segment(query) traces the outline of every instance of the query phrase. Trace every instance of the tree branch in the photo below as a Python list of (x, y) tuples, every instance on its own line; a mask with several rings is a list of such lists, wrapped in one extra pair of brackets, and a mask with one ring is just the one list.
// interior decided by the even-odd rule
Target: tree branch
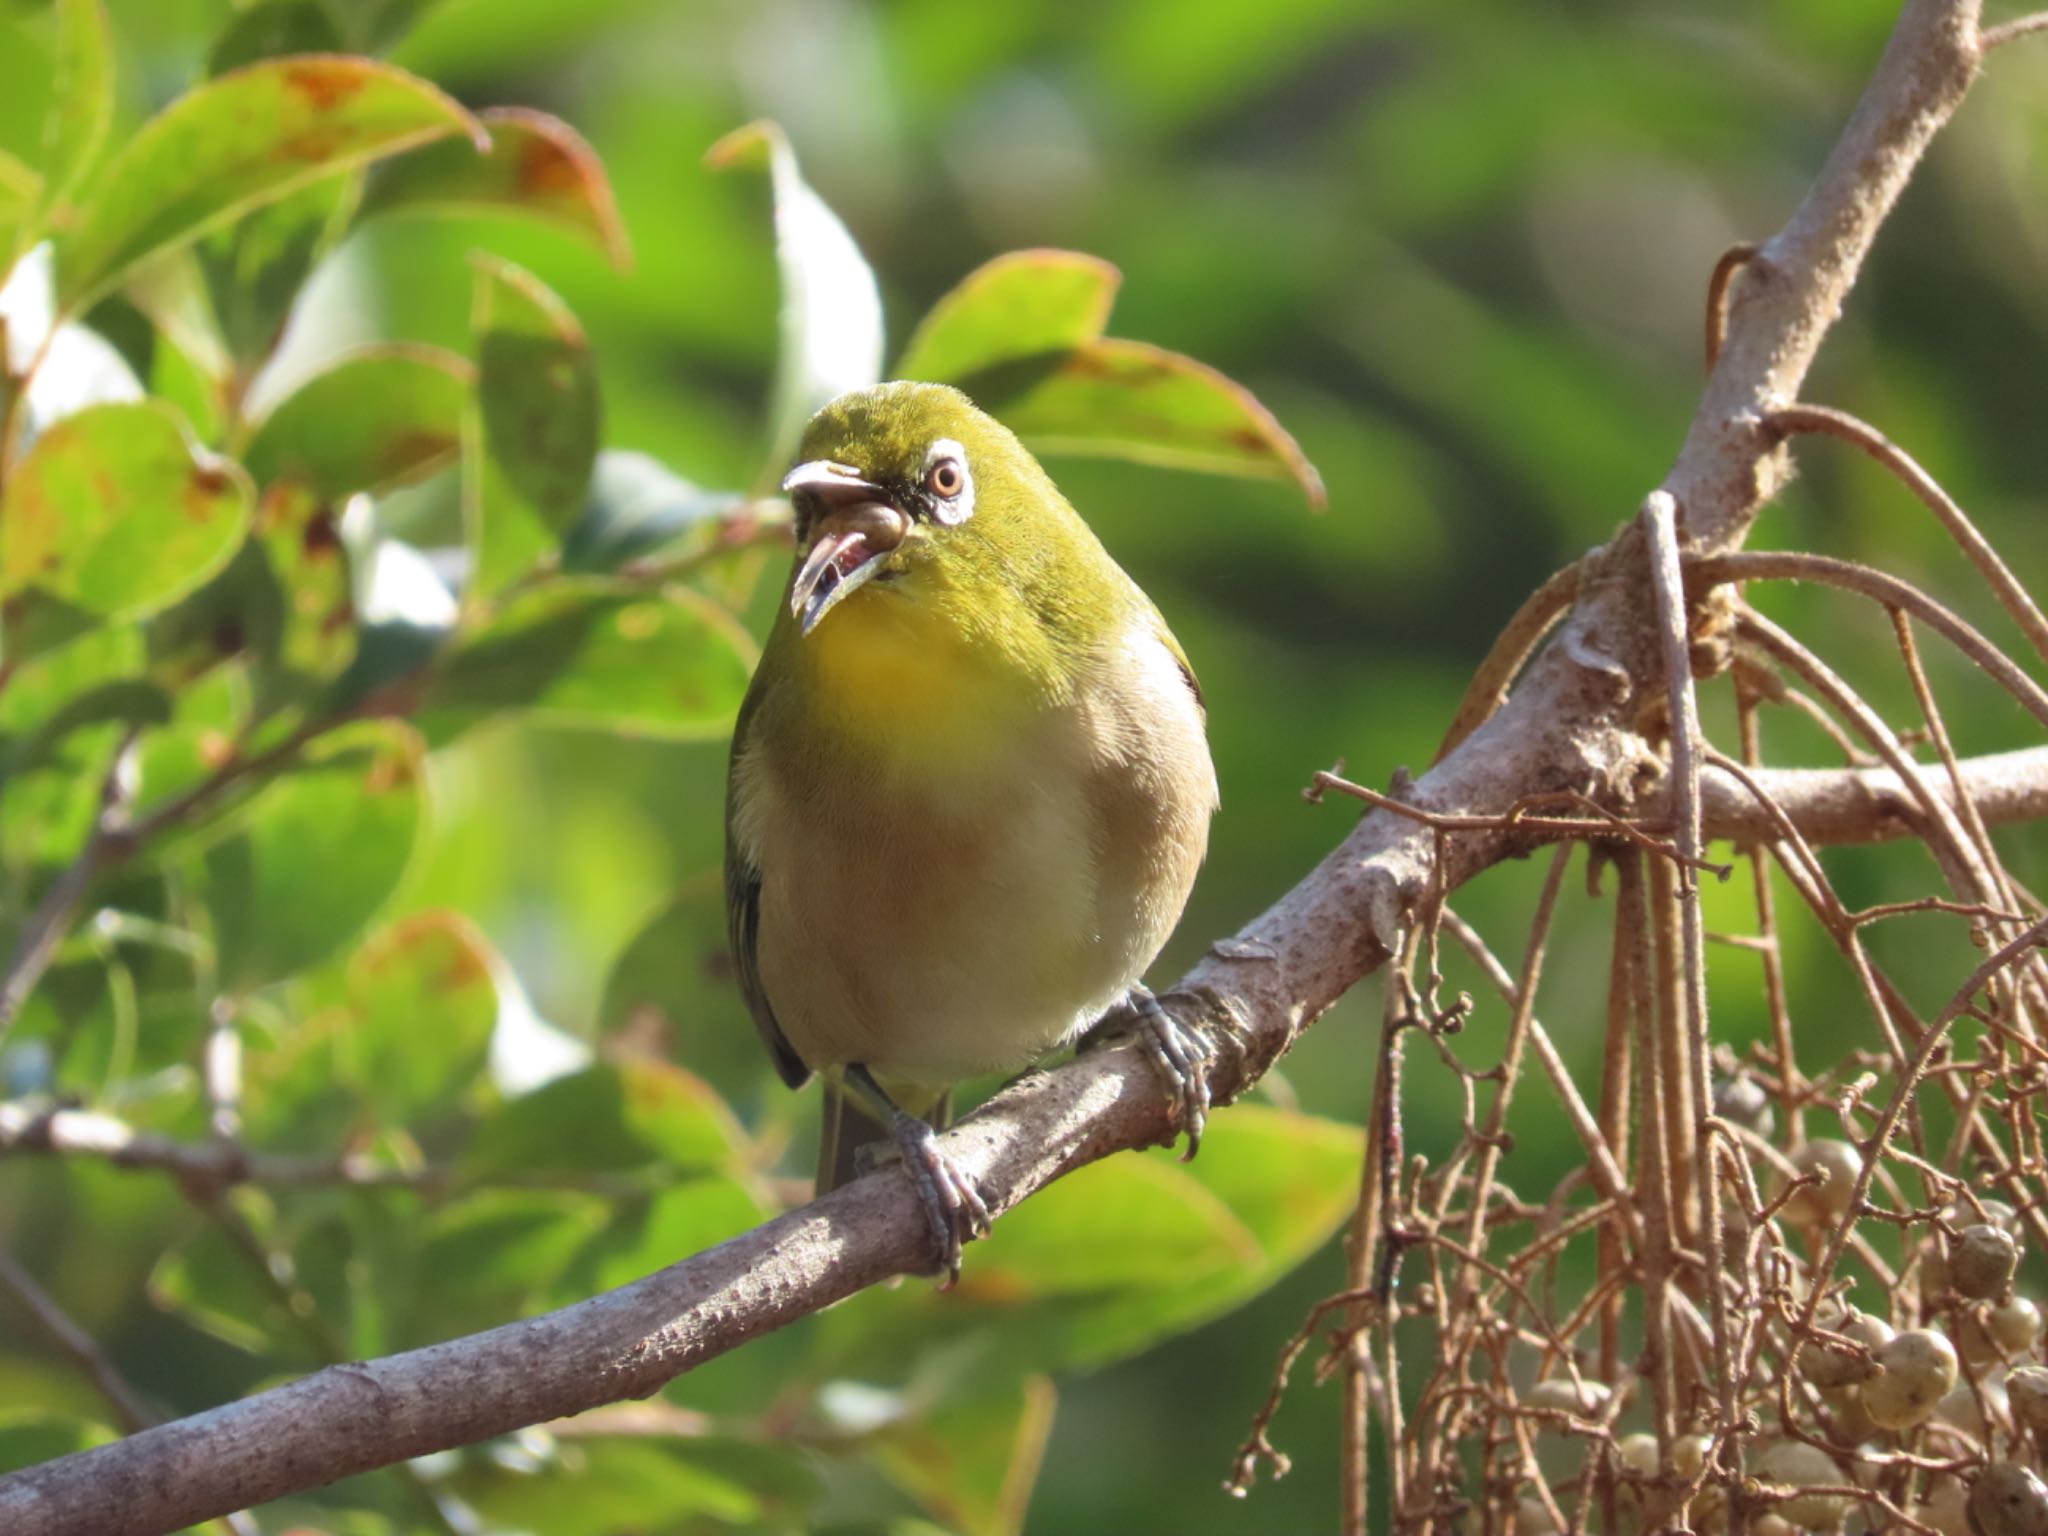
[[(379, 1361), (334, 1367), (266, 1393), (0, 1479), (0, 1527), (60, 1536), (158, 1532), (375, 1467), (654, 1390), (686, 1370), (891, 1275), (929, 1265), (927, 1228), (908, 1184), (888, 1169), (641, 1281), (554, 1313)], [(1770, 409), (1793, 399), (1883, 220), (1929, 141), (1963, 98), (1977, 65), (1976, 0), (1909, 0), (1882, 62), (1836, 149), (1791, 221), (1741, 271), (1719, 355), (1685, 444), (1666, 480), (1694, 553), (1732, 549), (1787, 471)], [(1584, 567), (1578, 604), (1502, 705), (1399, 798), (1435, 811), (1497, 815), (1532, 793), (1589, 793), (1630, 814), (1662, 764), (1635, 721), (1663, 684), (1640, 531), (1628, 527)], [(1212, 1079), (1221, 1099), (1243, 1091), (1346, 989), (1386, 960), (1425, 893), (1444, 895), (1532, 840), (1510, 829), (1448, 836), (1376, 811), (1289, 894), (1197, 965), (1174, 991), (1233, 1022)], [(1128, 1048), (1096, 1054), (1015, 1085), (942, 1140), (997, 1213), (1097, 1157), (1166, 1140), (1174, 1126), (1148, 1061)], [(1900, 814), (1882, 775), (1834, 774), (1776, 785), (1847, 828), (1887, 828)], [(1710, 770), (1702, 780), (1706, 827), (1757, 824)], [(1993, 820), (2002, 797), (1989, 786), (1979, 802)]]

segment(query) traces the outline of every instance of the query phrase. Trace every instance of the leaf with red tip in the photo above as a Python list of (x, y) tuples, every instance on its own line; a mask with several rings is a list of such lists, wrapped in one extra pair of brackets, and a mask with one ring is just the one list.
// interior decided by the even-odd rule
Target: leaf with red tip
[(491, 147), (480, 154), (461, 140), (447, 140), (421, 148), (379, 169), (363, 201), (363, 215), (387, 212), (526, 213), (558, 223), (593, 239), (621, 271), (632, 267), (631, 249), (604, 166), (586, 141), (566, 123), (546, 113), (520, 108), (493, 108), (479, 114), (491, 136)]
[(132, 267), (327, 176), (457, 133), (487, 146), (488, 136), (478, 119), (437, 88), (401, 70), (369, 59), (335, 55), (305, 55), (264, 61), (204, 83), (176, 100), (141, 128), (92, 181), (75, 226), (58, 238), (58, 301), (63, 312), (77, 311), (108, 290)]

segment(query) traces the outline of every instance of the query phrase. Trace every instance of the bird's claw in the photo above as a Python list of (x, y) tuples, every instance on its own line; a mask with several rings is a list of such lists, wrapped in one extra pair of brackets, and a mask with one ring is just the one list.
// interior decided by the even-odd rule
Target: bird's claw
[(922, 1204), (943, 1272), (942, 1288), (957, 1283), (961, 1272), (964, 1244), (989, 1232), (992, 1216), (969, 1178), (939, 1144), (931, 1125), (899, 1110), (892, 1120), (892, 1134), (903, 1165)]
[(1198, 1151), (1212, 1102), (1208, 1073), (1216, 1051), (1204, 1035), (1178, 1022), (1147, 987), (1137, 983), (1106, 1021), (1125, 1027), (1135, 1034), (1166, 1085), (1178, 1125), (1187, 1138), (1181, 1161), (1191, 1161)]

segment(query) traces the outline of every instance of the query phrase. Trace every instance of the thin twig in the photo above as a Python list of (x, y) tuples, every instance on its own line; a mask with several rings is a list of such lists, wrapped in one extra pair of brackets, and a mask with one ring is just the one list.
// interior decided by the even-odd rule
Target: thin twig
[(1889, 471), (1929, 508), (1991, 587), (1995, 595), (2043, 658), (2048, 660), (2048, 622), (2028, 592), (1958, 504), (1937, 481), (1905, 451), (1872, 426), (1847, 413), (1827, 407), (1797, 403), (1772, 411), (1767, 419), (1772, 428), (1786, 432), (1828, 435), (1854, 445)]
[[(1718, 1414), (1714, 1435), (1717, 1449), (1737, 1426), (1736, 1391), (1725, 1270), (1726, 1264), (1719, 1181), (1716, 1170), (1709, 1062), (1709, 1031), (1704, 928), (1699, 889), (1693, 874), (1702, 855), (1700, 761), (1703, 745), (1690, 654), (1689, 631), (1677, 528), (1677, 508), (1669, 494), (1659, 491), (1647, 500), (1640, 516), (1650, 554), (1650, 573), (1661, 633), (1673, 775), (1678, 811), (1677, 845), (1680, 858), (1677, 899), (1682, 947), (1682, 1003), (1693, 1105), (1694, 1148), (1708, 1268)], [(1727, 1496), (1735, 1496), (1736, 1458), (1723, 1454)]]
[(1979, 48), (1982, 53), (1988, 54), (2010, 42), (2048, 28), (2048, 11), (2022, 17), (1984, 30), (1979, 35)]
[(88, 1332), (78, 1325), (10, 1252), (0, 1247), (0, 1288), (12, 1294), (47, 1336), (93, 1385), (112, 1411), (116, 1422), (125, 1432), (134, 1433), (160, 1421)]

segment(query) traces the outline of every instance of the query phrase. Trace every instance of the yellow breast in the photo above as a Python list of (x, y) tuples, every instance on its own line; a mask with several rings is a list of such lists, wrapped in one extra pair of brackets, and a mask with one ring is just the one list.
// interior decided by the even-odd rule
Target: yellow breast
[(1043, 683), (969, 613), (950, 601), (902, 601), (887, 591), (863, 591), (846, 601), (806, 640), (814, 706), (821, 721), (846, 734), (868, 752), (900, 767), (950, 775), (1007, 755), (1019, 732), (1046, 704)]

